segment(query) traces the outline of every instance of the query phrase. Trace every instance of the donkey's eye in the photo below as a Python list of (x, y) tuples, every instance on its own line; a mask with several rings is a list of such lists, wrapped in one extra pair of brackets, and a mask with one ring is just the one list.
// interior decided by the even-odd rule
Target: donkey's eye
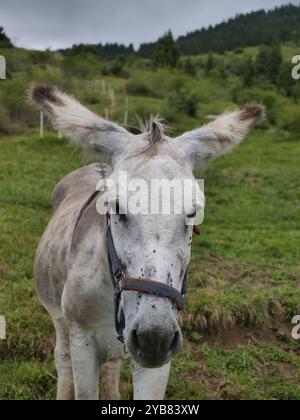
[(189, 218), (195, 218), (197, 214), (197, 211), (195, 211), (195, 212), (187, 216)]
[(128, 219), (127, 220), (127, 215), (123, 214), (120, 214), (119, 217), (120, 217), (120, 221), (124, 223), (126, 223)]
[(119, 201), (116, 201), (116, 214), (119, 215), (120, 215), (120, 206)]

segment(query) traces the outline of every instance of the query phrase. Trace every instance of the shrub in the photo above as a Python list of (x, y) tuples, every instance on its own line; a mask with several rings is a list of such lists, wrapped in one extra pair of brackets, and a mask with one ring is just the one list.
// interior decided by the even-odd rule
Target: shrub
[(197, 72), (197, 71), (196, 67), (190, 58), (188, 58), (182, 62), (182, 68), (185, 73), (192, 76), (196, 76)]
[(5, 109), (1, 106), (0, 107), (0, 134), (8, 134), (10, 131), (10, 119)]
[(120, 77), (127, 78), (129, 77), (129, 73), (126, 68), (126, 66), (127, 62), (125, 57), (119, 57), (114, 60), (104, 67), (102, 71), (103, 75), (110, 75)]
[(153, 96), (153, 92), (152, 92), (150, 87), (147, 82), (137, 78), (138, 79), (132, 78), (134, 79), (131, 79), (127, 82), (126, 87), (128, 93), (134, 96)]
[(299, 134), (300, 132), (300, 111), (298, 107), (296, 106), (294, 107), (290, 106), (286, 111), (286, 112), (282, 121), (281, 127), (293, 133)]
[(200, 100), (199, 96), (196, 92), (192, 92), (188, 89), (184, 87), (178, 89), (171, 92), (167, 98), (167, 102), (170, 107), (178, 111), (186, 114), (191, 117), (196, 117), (199, 101)]
[(161, 112), (161, 114), (164, 120), (168, 123), (172, 123), (176, 122), (178, 116), (176, 111), (173, 107), (168, 104), (166, 104), (163, 108)]
[(232, 92), (232, 97), (233, 101), (240, 105), (250, 102), (259, 102), (264, 104), (267, 108), (267, 113), (268, 121), (272, 124), (277, 124), (279, 112), (278, 106), (279, 106), (276, 93), (272, 92), (265, 92), (260, 89), (243, 89), (239, 86), (236, 86)]

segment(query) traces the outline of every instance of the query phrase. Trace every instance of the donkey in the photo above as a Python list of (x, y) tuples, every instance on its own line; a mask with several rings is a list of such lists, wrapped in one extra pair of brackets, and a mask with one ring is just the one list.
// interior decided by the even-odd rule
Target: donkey
[[(122, 360), (129, 358), (131, 362), (135, 400), (160, 400), (164, 398), (169, 378), (170, 360), (182, 347), (182, 336), (178, 321), (181, 302), (180, 297), (191, 255), (193, 224), (195, 213), (203, 204), (203, 200), (197, 202), (183, 215), (158, 215), (124, 214), (119, 210), (125, 206), (121, 196), (117, 198), (119, 211), (107, 218), (99, 214), (94, 193), (96, 184), (103, 178), (114, 179), (120, 171), (126, 172), (129, 179), (138, 177), (148, 183), (155, 178), (171, 180), (175, 178), (194, 180), (193, 169), (203, 170), (217, 157), (224, 155), (240, 144), (253, 126), (263, 120), (265, 112), (263, 105), (252, 103), (222, 115), (208, 125), (172, 139), (165, 134), (163, 125), (153, 117), (143, 133), (135, 136), (125, 129), (94, 114), (71, 97), (63, 93), (56, 87), (41, 85), (33, 85), (30, 92), (32, 100), (47, 112), (55, 128), (72, 139), (74, 143), (90, 153), (103, 156), (111, 162), (111, 166), (95, 164), (82, 168), (66, 176), (55, 188), (53, 200), (54, 214), (42, 238), (37, 251), (35, 265), (35, 277), (38, 296), (42, 304), (51, 316), (56, 330), (55, 358), (58, 376), (57, 399), (98, 400), (100, 369), (103, 386), (102, 398), (109, 400), (119, 399), (119, 379)], [(114, 286), (118, 269), (121, 270), (123, 285), (119, 291), (114, 315)], [(122, 330), (125, 346), (117, 338), (115, 327), (115, 316), (118, 329)], [(126, 278), (135, 284), (125, 288)], [(150, 286), (158, 289), (158, 293), (148, 290)]]

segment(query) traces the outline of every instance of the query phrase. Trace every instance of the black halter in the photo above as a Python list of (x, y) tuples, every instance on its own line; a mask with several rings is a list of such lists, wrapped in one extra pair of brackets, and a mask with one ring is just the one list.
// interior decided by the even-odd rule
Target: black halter
[[(123, 333), (125, 326), (125, 317), (123, 309), (120, 304), (123, 291), (135, 291), (163, 298), (170, 299), (180, 312), (184, 310), (184, 297), (186, 293), (187, 283), (187, 272), (184, 279), (181, 293), (172, 287), (148, 278), (141, 278), (129, 277), (126, 273), (116, 251), (111, 231), (110, 214), (107, 212), (107, 246), (108, 260), (111, 273), (114, 292), (114, 303), (115, 325), (118, 336), (118, 340), (124, 343)], [(89, 198), (81, 209), (75, 225), (74, 234), (85, 212), (88, 208), (101, 193), (100, 191), (95, 191)]]
[(107, 247), (109, 264), (113, 281), (114, 293), (115, 322), (116, 330), (118, 334), (118, 338), (123, 344), (124, 342), (123, 332), (125, 327), (125, 317), (123, 309), (120, 306), (122, 291), (135, 291), (163, 298), (170, 299), (176, 306), (179, 312), (184, 310), (184, 296), (186, 292), (187, 274), (185, 275), (181, 294), (174, 288), (159, 282), (152, 280), (149, 278), (141, 278), (129, 277), (126, 273), (116, 251), (111, 231), (110, 222), (110, 215), (107, 213), (107, 220), (108, 224), (107, 231)]

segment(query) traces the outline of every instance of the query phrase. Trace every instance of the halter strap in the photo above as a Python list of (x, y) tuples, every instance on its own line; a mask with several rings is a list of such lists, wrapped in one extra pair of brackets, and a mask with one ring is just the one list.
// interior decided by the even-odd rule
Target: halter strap
[[(112, 276), (114, 280), (114, 287), (119, 289), (121, 291), (136, 291), (164, 298), (168, 298), (176, 305), (178, 310), (181, 311), (184, 309), (184, 303), (183, 294), (178, 292), (175, 288), (149, 278), (133, 277), (127, 276), (124, 270), (115, 248), (110, 227), (108, 224), (107, 236), (108, 254)], [(183, 285), (182, 293), (186, 289), (186, 285), (184, 283)], [(186, 283), (186, 275), (185, 280)]]
[[(128, 277), (116, 251), (111, 231), (110, 222), (110, 216), (107, 212), (107, 249), (108, 259), (113, 283), (114, 293), (114, 303), (115, 325), (119, 340), (124, 343), (123, 333), (125, 326), (125, 317), (123, 309), (120, 304), (123, 291), (134, 291), (144, 293), (150, 295), (168, 299), (177, 307), (178, 311), (184, 311), (184, 297), (186, 293), (187, 285), (187, 271), (184, 278), (184, 279), (181, 293), (172, 287), (151, 279), (152, 278), (142, 278)], [(100, 191), (95, 191), (88, 199), (81, 209), (75, 225), (74, 234), (85, 212), (94, 201), (101, 193)]]
[(135, 279), (129, 278), (120, 282), (120, 286), (121, 290), (130, 291), (134, 291), (141, 292), (152, 295), (162, 298), (167, 298), (171, 300), (176, 306), (179, 311), (184, 310), (184, 300), (183, 295), (174, 288), (156, 281), (149, 279)]

